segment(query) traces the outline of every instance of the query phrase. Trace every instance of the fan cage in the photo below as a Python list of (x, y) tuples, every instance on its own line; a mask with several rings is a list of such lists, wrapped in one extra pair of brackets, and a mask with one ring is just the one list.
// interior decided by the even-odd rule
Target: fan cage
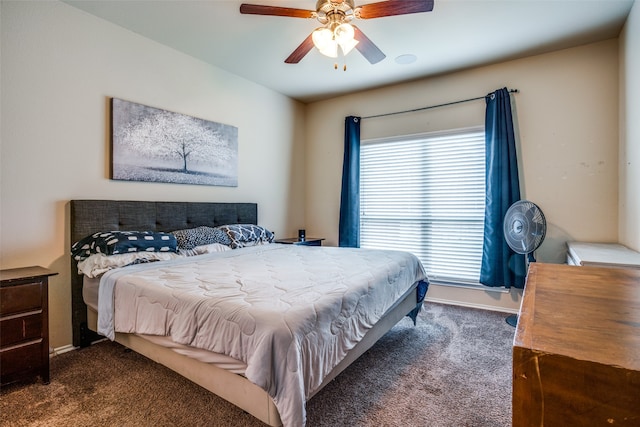
[(522, 200), (515, 203), (507, 210), (503, 224), (505, 239), (510, 248), (519, 254), (529, 254), (535, 251), (542, 243), (546, 235), (546, 219), (541, 209), (534, 203), (526, 200)]

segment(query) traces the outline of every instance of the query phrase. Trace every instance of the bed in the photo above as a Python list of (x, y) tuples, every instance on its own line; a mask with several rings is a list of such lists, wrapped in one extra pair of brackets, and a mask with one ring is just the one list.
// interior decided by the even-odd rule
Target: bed
[[(402, 254), (329, 247), (306, 248), (293, 245), (265, 244), (221, 252), (130, 266), (109, 271), (97, 279), (76, 274), (79, 262), (72, 256), (72, 294), (74, 345), (82, 347), (112, 331), (111, 338), (131, 349), (173, 370), (246, 411), (269, 425), (305, 425), (304, 404), (369, 348), (401, 319), (411, 312), (415, 315), (421, 304), (428, 285), (422, 266)], [(143, 230), (155, 233), (194, 229), (201, 226), (218, 227), (228, 224), (257, 224), (257, 204), (246, 203), (144, 202), (140, 201), (72, 200), (70, 204), (71, 242), (77, 242), (96, 231)], [(149, 280), (154, 290), (159, 279), (175, 293), (186, 277), (198, 277), (200, 292), (223, 292), (207, 312), (200, 309), (205, 303), (193, 302), (203, 314), (190, 322), (211, 321), (230, 324), (229, 329), (215, 330), (224, 340), (208, 339), (213, 335), (196, 332), (208, 328), (205, 323), (186, 333), (182, 332), (168, 340), (154, 329), (135, 329), (148, 322), (126, 314), (146, 310), (137, 305), (113, 310), (112, 325), (105, 328), (105, 317), (109, 311), (92, 302), (91, 294), (109, 289), (130, 289), (136, 296)], [(274, 312), (265, 313), (260, 304), (278, 305), (284, 301), (287, 306), (273, 323), (284, 325), (285, 334), (278, 332), (268, 339), (261, 325), (271, 323)], [(347, 266), (362, 263), (358, 279), (361, 291), (343, 289), (336, 279)], [(216, 315), (241, 292), (243, 302), (251, 289), (269, 299), (279, 292), (278, 300), (269, 301), (256, 297), (240, 309)], [(377, 290), (371, 277), (379, 265), (387, 283), (398, 281), (398, 288)], [(313, 287), (306, 286), (304, 293), (295, 293), (288, 283), (315, 280), (320, 294), (312, 297)], [(315, 271), (330, 267), (336, 269), (331, 280), (319, 279)], [(336, 291), (342, 307), (332, 308), (323, 302)], [(209, 287), (208, 271), (227, 274), (216, 278), (215, 286)], [(309, 328), (307, 315), (312, 312), (312, 323), (326, 326), (316, 331)], [(237, 311), (247, 312), (252, 321), (234, 319)], [(114, 327), (130, 318), (137, 326)], [(351, 315), (369, 305), (361, 319)], [(189, 301), (194, 289), (185, 287), (188, 298), (179, 301)], [(264, 288), (266, 276), (272, 276), (273, 283)], [(269, 343), (265, 353), (257, 353), (265, 342)], [(232, 344), (235, 336), (242, 336), (241, 344)], [(344, 281), (357, 281), (348, 273)], [(184, 276), (172, 278), (180, 270)], [(317, 268), (318, 259), (325, 263)], [(300, 326), (292, 320), (300, 318)], [(123, 297), (125, 303), (134, 299)], [(293, 264), (306, 267), (297, 269)]]

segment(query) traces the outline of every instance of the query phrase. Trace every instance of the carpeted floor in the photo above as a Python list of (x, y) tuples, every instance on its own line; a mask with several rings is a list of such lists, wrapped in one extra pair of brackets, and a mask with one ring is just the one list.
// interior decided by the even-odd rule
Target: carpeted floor
[[(307, 403), (308, 426), (403, 426), (456, 427), (469, 426), (506, 427), (511, 425), (511, 357), (514, 329), (505, 323), (505, 314), (467, 308), (427, 303), (415, 328), (409, 319), (402, 320), (371, 349)], [(261, 422), (232, 405), (165, 368), (114, 343), (102, 342), (89, 348), (63, 354), (51, 359), (51, 383), (45, 386), (40, 383), (7, 386), (0, 391), (0, 426), (265, 426)]]

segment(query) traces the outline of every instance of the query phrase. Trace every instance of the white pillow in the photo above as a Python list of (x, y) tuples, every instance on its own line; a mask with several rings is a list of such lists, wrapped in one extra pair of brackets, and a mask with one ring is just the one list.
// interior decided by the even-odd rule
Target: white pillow
[(224, 251), (231, 250), (231, 247), (218, 243), (204, 245), (197, 246), (192, 249), (180, 249), (178, 253), (166, 252), (137, 252), (111, 255), (107, 255), (100, 253), (91, 255), (87, 258), (78, 262), (78, 273), (83, 274), (91, 279), (99, 276), (111, 269), (122, 267), (136, 263), (158, 261), (168, 260), (188, 256), (192, 256)]
[(111, 269), (122, 267), (135, 263), (143, 262), (169, 260), (180, 257), (177, 253), (165, 252), (136, 252), (132, 253), (118, 254), (114, 255), (94, 254), (83, 260), (78, 262), (78, 272), (90, 278), (94, 278), (102, 274)]
[(192, 249), (179, 249), (178, 254), (185, 256), (192, 256), (205, 254), (217, 252), (221, 252), (231, 250), (231, 247), (224, 245), (220, 243), (214, 243), (210, 244), (197, 246)]

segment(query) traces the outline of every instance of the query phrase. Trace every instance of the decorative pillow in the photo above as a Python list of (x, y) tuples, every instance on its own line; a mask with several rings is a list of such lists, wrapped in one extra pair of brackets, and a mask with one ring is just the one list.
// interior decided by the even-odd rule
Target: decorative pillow
[(270, 231), (261, 226), (250, 224), (234, 224), (216, 227), (219, 229), (224, 231), (227, 235), (230, 241), (229, 246), (233, 249), (257, 245), (257, 244), (272, 243), (275, 239), (275, 235)]
[(177, 248), (176, 237), (168, 233), (164, 233), (147, 231), (109, 231), (107, 232), (97, 232), (86, 237), (72, 245), (71, 253), (75, 260), (79, 261), (88, 257), (93, 254), (101, 253), (107, 255), (111, 255), (138, 252), (176, 252)]
[(230, 242), (228, 236), (222, 231), (216, 228), (205, 226), (200, 226), (195, 228), (172, 231), (171, 233), (176, 239), (178, 248), (182, 250), (190, 250), (198, 246), (209, 245), (209, 244), (218, 243), (229, 246)]
[(111, 255), (105, 255), (101, 253), (93, 254), (77, 263), (79, 273), (91, 278), (97, 277), (109, 270), (135, 264), (174, 259), (180, 257), (177, 253), (169, 252), (136, 252), (130, 253)]

